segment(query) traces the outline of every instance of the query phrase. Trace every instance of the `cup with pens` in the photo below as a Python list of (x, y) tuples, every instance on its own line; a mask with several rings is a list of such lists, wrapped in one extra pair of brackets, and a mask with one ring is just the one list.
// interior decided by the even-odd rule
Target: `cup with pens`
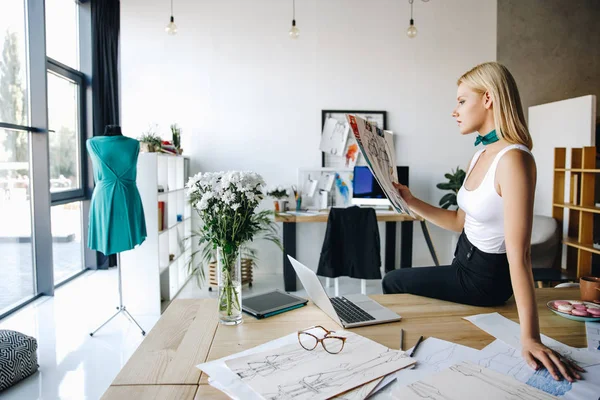
[(297, 190), (296, 186), (292, 186), (292, 189), (294, 194), (296, 209), (296, 211), (301, 211), (301, 203), (302, 199), (301, 198), (301, 194), (299, 190)]

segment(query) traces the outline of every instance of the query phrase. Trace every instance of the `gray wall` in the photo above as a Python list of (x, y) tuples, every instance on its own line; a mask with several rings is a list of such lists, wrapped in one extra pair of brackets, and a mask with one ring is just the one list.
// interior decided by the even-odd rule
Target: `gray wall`
[[(526, 117), (528, 107), (531, 106), (594, 93), (600, 99), (600, 0), (497, 0), (497, 61), (507, 66), (514, 76), (518, 84)], [(597, 104), (597, 116), (600, 116), (600, 100)]]

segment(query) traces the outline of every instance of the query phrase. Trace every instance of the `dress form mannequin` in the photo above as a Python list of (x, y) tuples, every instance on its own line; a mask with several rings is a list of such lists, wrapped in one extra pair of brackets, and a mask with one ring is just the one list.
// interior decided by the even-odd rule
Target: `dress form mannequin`
[(146, 228), (143, 207), (136, 183), (137, 165), (137, 160), (139, 152), (139, 141), (123, 136), (120, 127), (116, 125), (107, 125), (103, 136), (96, 136), (87, 141), (86, 146), (93, 164), (95, 187), (92, 197), (90, 209), (90, 218), (88, 236), (88, 248), (102, 252), (107, 256), (117, 254), (117, 262), (119, 293), (120, 302), (116, 313), (97, 329), (89, 334), (92, 336), (117, 315), (123, 311), (140, 329), (145, 336), (145, 332), (126, 309), (122, 300), (121, 268), (120, 253), (132, 249), (143, 242), (146, 237)]

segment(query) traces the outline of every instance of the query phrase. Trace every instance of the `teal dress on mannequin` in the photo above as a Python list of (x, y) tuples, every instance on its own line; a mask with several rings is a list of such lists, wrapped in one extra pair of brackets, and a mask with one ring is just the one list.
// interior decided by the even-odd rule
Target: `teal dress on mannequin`
[(94, 180), (96, 185), (92, 196), (89, 219), (88, 247), (108, 255), (130, 250), (144, 241), (147, 234), (143, 207), (136, 183), (137, 165), (139, 150), (139, 141), (123, 136), (96, 136), (87, 141), (86, 146), (93, 164)]

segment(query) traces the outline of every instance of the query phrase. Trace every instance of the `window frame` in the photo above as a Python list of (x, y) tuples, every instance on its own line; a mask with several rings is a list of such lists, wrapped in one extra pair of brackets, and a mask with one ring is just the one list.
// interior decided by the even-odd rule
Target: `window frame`
[[(85, 144), (87, 137), (87, 128), (86, 123), (87, 119), (86, 106), (86, 99), (87, 83), (83, 73), (65, 65), (47, 56), (47, 70), (51, 71), (59, 76), (72, 81), (78, 85), (78, 103), (79, 155), (78, 159), (79, 169), (79, 188), (71, 190), (58, 192), (51, 192), (51, 206), (86, 200), (87, 176), (87, 161)], [(49, 129), (49, 135), (55, 132)]]

